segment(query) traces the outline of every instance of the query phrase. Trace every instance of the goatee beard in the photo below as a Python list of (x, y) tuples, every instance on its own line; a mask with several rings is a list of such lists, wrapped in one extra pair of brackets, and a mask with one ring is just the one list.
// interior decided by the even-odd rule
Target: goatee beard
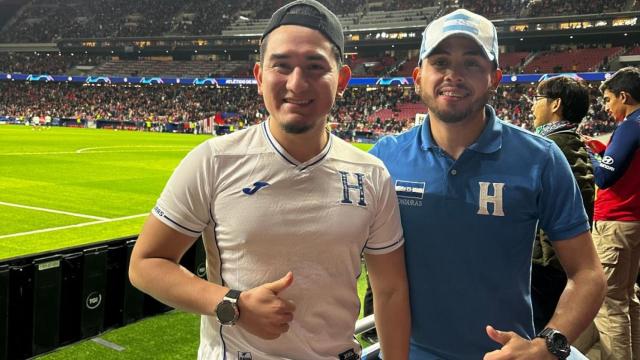
[(302, 134), (307, 132), (313, 127), (307, 124), (282, 124), (281, 127), (284, 132), (290, 134)]

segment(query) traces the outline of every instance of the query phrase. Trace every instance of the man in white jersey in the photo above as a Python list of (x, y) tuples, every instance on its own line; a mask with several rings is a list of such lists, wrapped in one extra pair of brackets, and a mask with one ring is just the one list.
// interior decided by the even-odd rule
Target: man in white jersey
[[(253, 67), (259, 90), (270, 116), (267, 121), (239, 132), (206, 141), (191, 152), (176, 169), (144, 226), (131, 257), (130, 278), (134, 285), (171, 306), (202, 314), (199, 359), (330, 359), (351, 360), (360, 358), (361, 348), (352, 336), (359, 309), (356, 281), (360, 273), (360, 256), (364, 252), (375, 297), (376, 321), (383, 351), (387, 359), (407, 359), (410, 322), (402, 233), (396, 196), (387, 170), (380, 161), (332, 135), (326, 129), (326, 118), (337, 96), (345, 90), (351, 75), (349, 67), (342, 65), (344, 38), (338, 18), (316, 0), (299, 0), (286, 5), (274, 13), (263, 35), (259, 63)], [(178, 266), (179, 259), (201, 233), (207, 254), (207, 282)]]

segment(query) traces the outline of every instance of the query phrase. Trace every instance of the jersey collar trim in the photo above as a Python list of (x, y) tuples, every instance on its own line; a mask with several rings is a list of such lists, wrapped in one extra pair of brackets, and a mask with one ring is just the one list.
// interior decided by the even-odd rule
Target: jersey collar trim
[(277, 153), (286, 161), (292, 165), (300, 168), (300, 170), (304, 170), (317, 164), (321, 162), (328, 155), (332, 145), (333, 139), (332, 135), (329, 132), (327, 143), (321, 152), (312, 158), (305, 162), (301, 163), (288, 153), (277, 141), (270, 131), (268, 124), (269, 120), (268, 119), (262, 123), (262, 127), (266, 137), (268, 141), (275, 151)]

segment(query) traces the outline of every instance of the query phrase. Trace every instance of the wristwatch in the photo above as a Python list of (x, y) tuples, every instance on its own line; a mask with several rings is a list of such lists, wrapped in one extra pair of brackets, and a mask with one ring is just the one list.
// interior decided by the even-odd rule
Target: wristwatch
[(569, 356), (571, 349), (566, 337), (559, 331), (555, 329), (549, 328), (545, 328), (535, 337), (545, 339), (545, 341), (548, 351), (559, 359), (562, 360), (566, 359)]
[(229, 290), (229, 292), (224, 296), (222, 301), (218, 304), (215, 311), (218, 322), (222, 325), (231, 326), (235, 325), (239, 318), (240, 314), (237, 302), (240, 295), (242, 291), (234, 290)]

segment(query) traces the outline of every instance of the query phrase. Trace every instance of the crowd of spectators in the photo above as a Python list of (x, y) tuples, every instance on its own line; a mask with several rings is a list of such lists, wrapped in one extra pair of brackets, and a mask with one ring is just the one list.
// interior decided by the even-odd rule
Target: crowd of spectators
[(331, 120), (334, 125), (336, 133), (343, 134), (348, 138), (355, 131), (379, 134), (398, 133), (408, 129), (413, 125), (415, 119), (400, 118), (396, 117), (389, 119), (374, 118), (374, 121), (369, 121), (369, 117), (377, 111), (383, 109), (388, 109), (398, 112), (398, 105), (402, 103), (419, 103), (420, 99), (410, 87), (392, 87), (382, 87), (373, 89), (361, 88), (348, 88), (344, 93), (342, 97), (338, 98), (334, 107)]
[[(278, 8), (290, 0), (187, 0), (183, 1), (163, 0), (34, 0), (26, 3), (6, 29), (0, 33), (0, 42), (50, 42), (60, 38), (99, 37), (156, 36), (171, 34), (198, 35), (213, 35), (218, 34), (240, 16), (250, 14), (246, 21), (268, 18)], [(428, 6), (439, 6), (443, 8), (464, 7), (492, 18), (528, 17), (564, 14), (577, 14), (598, 13), (624, 10), (629, 2), (622, 0), (597, 0), (586, 2), (578, 0), (487, 0), (439, 0), (395, 0), (369, 4), (364, 0), (319, 0), (338, 15), (363, 15), (370, 11), (385, 11), (419, 9)]]
[[(143, 0), (137, 1), (119, 0), (35, 0), (29, 2), (20, 10), (7, 28), (0, 33), (0, 42), (51, 42), (61, 38), (152, 36), (159, 36), (167, 34), (202, 35), (216, 35), (242, 14), (252, 14), (249, 20), (269, 18), (276, 9), (285, 4), (289, 0), (188, 0), (184, 1), (162, 0)], [(363, 14), (366, 7), (366, 0), (319, 0), (338, 14)], [(423, 2), (415, 0), (398, 0), (385, 3), (385, 10), (396, 10), (424, 6)]]
[(580, 0), (508, 0), (504, 1), (498, 0), (459, 0), (459, 6), (481, 14), (491, 19), (497, 19), (527, 17), (556, 16), (559, 14), (565, 15), (584, 14), (599, 14), (605, 12), (617, 12), (622, 11), (628, 6), (628, 1), (622, 0), (596, 0), (587, 2)]
[(387, 11), (400, 10), (419, 9), (427, 7), (431, 7), (440, 5), (443, 1), (429, 0), (395, 0), (391, 1), (385, 1), (378, 3), (371, 4), (368, 8), (369, 11)]
[(228, 122), (241, 121), (252, 123), (256, 121), (256, 114), (265, 112), (262, 103), (257, 101), (258, 97), (255, 87), (235, 87), (151, 86), (92, 86), (67, 83), (36, 83), (11, 81), (0, 83), (0, 115), (5, 116), (30, 118), (34, 116), (43, 117), (96, 120), (107, 119), (117, 121), (135, 121), (182, 122), (197, 121), (215, 116), (217, 112), (223, 112)]
[(0, 42), (50, 42), (60, 38), (109, 37), (144, 36), (162, 35), (171, 29), (173, 16), (182, 8), (182, 3), (170, 0), (142, 0), (133, 2), (126, 0), (88, 0), (84, 1), (48, 0), (36, 0), (27, 5), (18, 14), (14, 22), (0, 34)]
[(240, 6), (243, 3), (239, 1), (209, 0), (193, 0), (185, 2), (185, 7), (181, 10), (182, 16), (178, 16), (173, 19), (174, 24), (172, 33), (188, 35), (201, 35), (220, 34), (222, 30), (230, 25), (233, 20), (233, 14), (240, 10)]
[[(104, 85), (100, 86), (65, 83), (37, 83), (10, 81), (2, 81), (0, 85), (0, 116), (31, 118), (35, 116), (44, 117), (95, 120), (107, 119), (117, 121), (189, 122), (217, 118), (216, 122), (234, 125), (250, 125), (261, 121), (268, 115), (254, 86), (236, 87), (224, 87)], [(412, 88), (394, 86), (373, 88), (350, 88), (337, 100), (329, 119), (334, 132), (352, 141), (357, 132), (371, 134), (372, 138), (385, 134), (402, 132), (413, 126), (415, 118), (399, 118), (399, 105), (422, 102)], [(532, 125), (531, 100), (535, 90), (534, 85), (508, 85), (499, 87), (491, 102), (500, 118), (517, 126), (533, 131)], [(603, 108), (597, 88), (592, 87), (592, 105), (588, 115), (579, 128), (581, 132), (591, 136), (611, 132), (615, 125)], [(389, 118), (376, 118), (377, 110), (390, 109), (395, 115)]]
[(0, 72), (5, 73), (40, 74), (54, 75), (65, 74), (70, 74), (72, 68), (78, 65), (94, 66), (98, 64), (103, 60), (99, 57), (84, 54), (64, 55), (57, 53), (22, 52), (20, 53), (0, 53)]
[(529, 0), (524, 15), (531, 17), (548, 16), (556, 16), (559, 14), (567, 15), (580, 14), (598, 14), (606, 12), (618, 12), (624, 10), (629, 1), (621, 0), (596, 0), (592, 1), (574, 0)]

